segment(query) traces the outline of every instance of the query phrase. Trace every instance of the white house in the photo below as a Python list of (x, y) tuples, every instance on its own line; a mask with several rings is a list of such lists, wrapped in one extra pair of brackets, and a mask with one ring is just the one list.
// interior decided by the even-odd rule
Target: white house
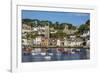
[(70, 44), (68, 40), (64, 40), (64, 46), (69, 46), (69, 44)]
[(64, 42), (64, 46), (69, 46), (73, 47), (77, 46), (81, 46), (83, 42), (82, 40), (77, 38), (73, 39), (70, 38), (70, 39), (65, 40)]
[(90, 35), (90, 31), (88, 30), (89, 31), (84, 31), (84, 33), (80, 36), (82, 37), (86, 37)]
[(90, 40), (87, 40), (86, 45), (87, 46), (89, 47), (90, 45)]
[(33, 27), (33, 31), (36, 31), (45, 30), (45, 27)]
[(33, 44), (38, 45), (40, 45), (42, 40), (43, 39), (39, 36), (34, 39), (33, 40)]
[(57, 42), (57, 46), (60, 46), (60, 40), (58, 38)]
[(30, 26), (26, 24), (22, 24), (22, 30), (23, 34), (25, 32), (31, 32), (31, 26)]
[(75, 39), (77, 37), (75, 35), (71, 35), (70, 37), (71, 39)]
[(27, 39), (22, 39), (22, 45), (28, 45)]
[(31, 40), (23, 39), (22, 40), (22, 45), (32, 45), (32, 41)]

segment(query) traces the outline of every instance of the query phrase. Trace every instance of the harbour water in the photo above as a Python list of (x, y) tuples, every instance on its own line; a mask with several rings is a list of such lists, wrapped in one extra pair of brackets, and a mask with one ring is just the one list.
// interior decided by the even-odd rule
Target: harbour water
[(28, 52), (27, 54), (27, 52), (23, 52), (22, 55), (22, 62), (35, 62), (50, 61), (60, 61), (75, 60), (83, 60), (90, 59), (90, 49), (84, 48), (67, 48), (61, 49), (63, 48), (59, 49), (53, 48), (48, 48), (44, 53), (44, 51), (40, 49), (39, 51), (39, 49), (36, 51), (33, 50), (32, 52)]

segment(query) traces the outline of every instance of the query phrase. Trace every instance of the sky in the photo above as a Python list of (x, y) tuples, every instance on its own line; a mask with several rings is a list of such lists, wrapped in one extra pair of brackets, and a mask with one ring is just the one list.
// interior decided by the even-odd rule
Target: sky
[(53, 23), (57, 22), (62, 23), (70, 23), (76, 26), (78, 26), (85, 23), (89, 18), (90, 20), (90, 14), (89, 13), (85, 13), (73, 12), (60, 12), (46, 11), (41, 11), (27, 10), (22, 10), (22, 19), (27, 19), (25, 18), (31, 19), (35, 19), (44, 20), (48, 20), (53, 22)]

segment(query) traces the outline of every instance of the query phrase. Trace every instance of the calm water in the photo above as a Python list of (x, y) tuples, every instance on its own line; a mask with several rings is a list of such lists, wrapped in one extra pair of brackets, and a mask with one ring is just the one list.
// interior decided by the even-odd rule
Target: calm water
[(23, 53), (22, 56), (22, 62), (33, 62), (46, 61), (60, 61), (63, 60), (61, 61), (66, 60), (78, 60), (89, 59), (90, 57), (90, 51), (91, 50), (82, 48), (80, 49), (68, 49), (65, 51), (57, 51), (57, 50), (53, 48), (49, 48), (51, 49), (48, 49), (46, 53), (39, 52), (37, 53), (32, 53), (34, 54), (30, 53), (26, 53), (28, 54)]

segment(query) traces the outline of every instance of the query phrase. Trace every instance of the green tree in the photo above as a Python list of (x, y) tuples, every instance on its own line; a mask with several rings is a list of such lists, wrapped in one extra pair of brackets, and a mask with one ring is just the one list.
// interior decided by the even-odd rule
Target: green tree
[(45, 20), (43, 20), (39, 22), (39, 25), (42, 26), (48, 26), (52, 24), (52, 22), (47, 20), (43, 21)]
[(55, 33), (53, 33), (51, 34), (50, 32), (50, 37), (53, 38), (62, 38), (66, 37), (66, 33), (64, 33), (64, 32), (60, 30)]
[(63, 32), (63, 31), (59, 31), (55, 34), (57, 34), (58, 38), (62, 38), (66, 37), (66, 33)]
[(86, 31), (90, 30), (90, 20), (87, 20), (86, 23), (79, 26), (78, 31), (80, 33), (84, 33), (82, 32)]
[(90, 20), (87, 20), (85, 24), (89, 24), (90, 26)]
[(22, 24), (27, 24), (33, 21), (30, 19), (22, 19)]

